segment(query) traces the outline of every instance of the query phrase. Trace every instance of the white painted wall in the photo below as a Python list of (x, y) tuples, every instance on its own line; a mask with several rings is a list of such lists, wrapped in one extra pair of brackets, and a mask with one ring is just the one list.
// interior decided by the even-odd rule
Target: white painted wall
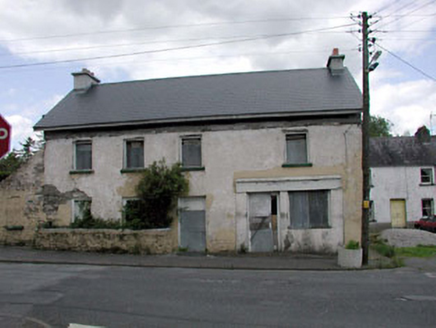
[[(371, 199), (374, 203), (374, 219), (378, 222), (383, 223), (387, 223), (391, 222), (390, 211), (390, 199), (404, 199), (406, 202), (406, 220), (409, 222), (418, 220), (422, 215), (421, 200), (427, 198), (436, 198), (436, 187), (434, 184), (430, 185), (421, 185), (421, 167), (404, 167), (381, 167), (371, 168), (371, 180), (372, 184), (371, 193)], [(428, 166), (422, 166), (426, 168)]]
[[(92, 211), (94, 215), (104, 218), (121, 219), (122, 197), (134, 197), (134, 186), (137, 180), (137, 175), (130, 173), (120, 173), (123, 163), (123, 140), (138, 137), (144, 138), (144, 150), (145, 166), (164, 157), (169, 165), (180, 160), (180, 138), (185, 135), (196, 134), (202, 135), (202, 159), (205, 171), (188, 172), (191, 196), (206, 196), (206, 224), (208, 249), (214, 251), (237, 249), (240, 245), (237, 241), (243, 240), (247, 235), (245, 202), (247, 195), (235, 193), (236, 179), (301, 176), (312, 177), (334, 175), (339, 177), (341, 191), (331, 194), (331, 211), (335, 232), (322, 239), (332, 251), (347, 239), (359, 239), (360, 233), (361, 159), (361, 129), (356, 125), (325, 124), (305, 127), (308, 133), (309, 160), (314, 166), (302, 168), (281, 168), (285, 160), (286, 133), (301, 127), (251, 129), (246, 126), (231, 126), (227, 130), (199, 132), (198, 128), (181, 132), (166, 132), (162, 130), (144, 130), (132, 132), (99, 133), (94, 135), (83, 134), (66, 138), (53, 136), (47, 140), (45, 156), (45, 183), (54, 185), (63, 193), (77, 189), (82, 191), (92, 198)], [(73, 168), (73, 154), (74, 142), (83, 138), (92, 140), (94, 174), (68, 174)], [(303, 238), (319, 239), (323, 233), (319, 231), (308, 231)], [(281, 205), (281, 211), (285, 214), (285, 202)]]

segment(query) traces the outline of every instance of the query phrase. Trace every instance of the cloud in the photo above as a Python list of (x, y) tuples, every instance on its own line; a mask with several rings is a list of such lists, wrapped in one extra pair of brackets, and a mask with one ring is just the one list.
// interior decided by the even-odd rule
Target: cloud
[[(407, 7), (389, 0), (363, 0), (359, 1), (335, 0), (329, 1), (309, 0), (302, 2), (283, 0), (237, 0), (224, 2), (215, 0), (125, 0), (100, 0), (86, 1), (54, 0), (28, 1), (0, 0), (0, 40), (15, 39), (27, 39), (13, 42), (0, 41), (0, 46), (14, 56), (3, 56), (5, 64), (30, 63), (116, 55), (182, 47), (249, 37), (287, 33), (290, 35), (244, 42), (96, 60), (84, 60), (76, 63), (38, 68), (45, 72), (77, 70), (77, 67), (89, 67), (104, 82), (124, 80), (265, 70), (324, 67), (333, 47), (338, 47), (346, 56), (345, 63), (360, 85), (361, 77), (361, 53), (357, 50), (361, 43), (358, 24), (328, 31), (332, 27), (354, 23), (349, 17), (350, 13), (357, 15), (363, 10), (370, 12), (380, 11), (371, 19), (374, 35), (385, 48), (399, 53), (405, 60), (421, 61), (434, 43), (429, 37), (436, 26), (436, 20), (421, 15), (434, 11), (434, 4), (423, 7), (426, 3), (410, 2)], [(385, 116), (394, 122), (396, 133), (415, 129), (428, 121), (431, 103), (424, 99), (434, 99), (435, 91), (408, 70), (404, 70), (385, 52), (382, 57), (380, 67), (371, 75), (372, 111)], [(53, 95), (51, 101), (32, 98), (21, 90), (11, 90), (6, 99), (18, 99), (19, 94), (28, 101), (0, 103), (6, 114), (15, 114), (34, 122), (59, 100), (61, 96)], [(411, 88), (418, 96), (407, 95)], [(421, 30), (412, 34), (403, 30)], [(412, 109), (414, 113), (413, 119), (408, 114)], [(327, 29), (319, 32), (307, 33), (319, 29)], [(412, 15), (406, 14), (418, 8)]]
[[(15, 114), (6, 115), (5, 117), (12, 129), (11, 140), (11, 148), (20, 148), (20, 144), (29, 137), (35, 138), (38, 134), (33, 131), (33, 127), (37, 120), (57, 103), (63, 98), (59, 95), (54, 95), (47, 99), (39, 100), (33, 103), (31, 99), (20, 106), (15, 106), (13, 111)], [(21, 97), (23, 95), (18, 94), (17, 97)]]
[(430, 128), (430, 116), (436, 102), (436, 83), (426, 80), (413, 81), (395, 84), (382, 84), (373, 90), (371, 96), (371, 111), (373, 115), (380, 115), (388, 119), (394, 123), (393, 130), (394, 134), (402, 135), (406, 130), (413, 134), (420, 126), (425, 125)]
[(24, 117), (20, 115), (12, 115), (5, 117), (8, 122), (11, 126), (11, 147), (16, 149), (20, 148), (20, 143), (21, 143), (30, 136), (30, 137), (34, 137), (35, 135), (33, 131), (33, 121), (28, 118)]

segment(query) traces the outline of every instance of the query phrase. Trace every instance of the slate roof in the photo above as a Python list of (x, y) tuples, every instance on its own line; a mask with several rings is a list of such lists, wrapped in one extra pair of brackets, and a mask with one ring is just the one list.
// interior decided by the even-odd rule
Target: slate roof
[(408, 166), (431, 166), (436, 165), (436, 136), (432, 136), (430, 142), (426, 143), (422, 143), (415, 137), (386, 137), (370, 138), (370, 166), (373, 167)]
[(143, 124), (157, 122), (228, 118), (241, 118), (251, 116), (265, 116), (289, 114), (295, 115), (322, 112), (352, 110), (361, 111), (361, 94), (353, 78), (347, 69), (339, 76), (332, 76), (327, 68), (313, 69), (272, 71), (172, 78), (116, 83), (100, 84), (83, 93), (72, 91), (35, 125), (36, 130), (64, 129), (131, 124)]

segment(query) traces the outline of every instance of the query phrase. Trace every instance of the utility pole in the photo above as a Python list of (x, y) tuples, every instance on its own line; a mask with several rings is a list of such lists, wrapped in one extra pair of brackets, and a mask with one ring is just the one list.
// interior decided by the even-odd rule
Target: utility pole
[(364, 265), (368, 264), (369, 236), (369, 220), (370, 198), (370, 178), (369, 155), (369, 144), (370, 140), (369, 135), (370, 113), (369, 77), (369, 59), (368, 38), (369, 34), (368, 21), (368, 15), (366, 11), (361, 14), (362, 30), (362, 57), (363, 81), (362, 85), (363, 93), (363, 107), (362, 136), (362, 160), (363, 182), (362, 222), (361, 231), (361, 240), (363, 253), (362, 260), (362, 264)]

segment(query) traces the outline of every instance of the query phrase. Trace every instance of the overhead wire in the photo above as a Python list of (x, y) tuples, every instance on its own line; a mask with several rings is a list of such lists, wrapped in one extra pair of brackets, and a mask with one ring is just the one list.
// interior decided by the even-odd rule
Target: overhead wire
[(397, 1), (395, 0), (381, 8), (374, 13), (378, 14), (386, 10), (394, 5), (395, 5), (401, 2), (403, 0), (399, 0)]
[(436, 78), (428, 74), (402, 58), (386, 48), (377, 43), (377, 46), (388, 53), (389, 54), (406, 65), (418, 72), (424, 76), (436, 82)]
[(240, 38), (257, 37), (268, 36), (265, 34), (260, 34), (256, 35), (247, 35), (227, 36), (217, 37), (217, 36), (197, 38), (176, 39), (164, 40), (152, 40), (140, 42), (123, 43), (111, 44), (105, 44), (97, 45), (82, 47), (73, 47), (50, 49), (44, 50), (22, 51), (7, 53), (0, 53), (0, 57), (22, 55), (39, 54), (60, 52), (90, 50), (104, 48), (125, 47), (129, 47), (141, 45), (152, 44), (160, 44), (175, 43), (193, 41), (217, 40), (236, 39)]
[(187, 28), (207, 26), (218, 26), (222, 25), (243, 24), (255, 23), (272, 22), (300, 21), (309, 20), (343, 19), (347, 19), (349, 17), (341, 17), (337, 16), (335, 17), (306, 17), (288, 18), (266, 19), (253, 20), (237, 21), (215, 22), (204, 23), (188, 24), (184, 24), (161, 26), (153, 26), (130, 29), (111, 30), (90, 32), (69, 34), (54, 35), (48, 36), (41, 36), (25, 38), (10, 39), (6, 39), (0, 40), (0, 42), (14, 42), (25, 41), (40, 40), (60, 38), (66, 38), (80, 36), (88, 36), (93, 35), (108, 34), (121, 33), (142, 31), (149, 30), (169, 29), (178, 28)]
[(353, 26), (356, 24), (352, 23), (353, 24), (345, 24), (337, 26), (332, 27), (309, 30), (297, 32), (284, 33), (269, 35), (265, 35), (240, 39), (207, 43), (201, 44), (192, 45), (169, 48), (150, 50), (127, 53), (83, 58), (77, 58), (64, 60), (43, 62), (26, 64), (21, 64), (0, 66), (0, 69), (19, 68), (37, 66), (50, 65), (62, 63), (67, 63), (83, 61), (89, 61), (102, 59), (109, 58), (116, 58), (140, 55), (145, 54), (168, 52), (173, 51), (197, 48), (207, 47), (226, 44), (232, 44), (253, 41), (264, 39), (278, 38), (287, 36), (304, 34), (313, 33), (332, 30), (347, 27)]
[(401, 19), (405, 16), (411, 16), (409, 15), (428, 6), (436, 2), (436, 0), (432, 0), (416, 8), (409, 12), (398, 17), (397, 17), (391, 21), (385, 23), (378, 27), (378, 29), (383, 28)]

